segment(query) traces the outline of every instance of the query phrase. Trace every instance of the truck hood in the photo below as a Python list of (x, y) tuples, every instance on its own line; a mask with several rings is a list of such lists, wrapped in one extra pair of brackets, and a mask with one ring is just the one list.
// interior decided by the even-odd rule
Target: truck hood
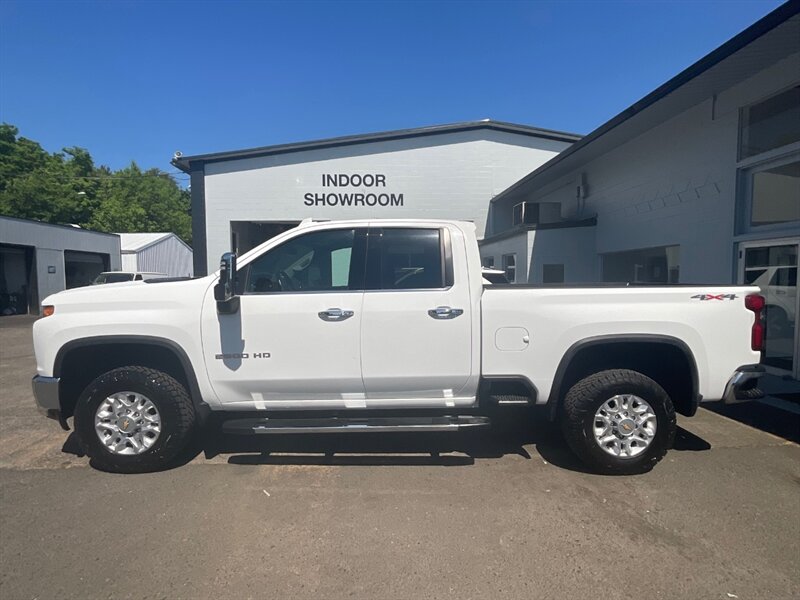
[(138, 308), (149, 304), (165, 306), (180, 304), (195, 304), (202, 300), (205, 291), (215, 279), (214, 275), (202, 278), (179, 280), (155, 280), (151, 283), (140, 281), (87, 286), (63, 291), (50, 295), (42, 301), (42, 305), (52, 305), (56, 307), (56, 312), (82, 310), (116, 310), (133, 307)]

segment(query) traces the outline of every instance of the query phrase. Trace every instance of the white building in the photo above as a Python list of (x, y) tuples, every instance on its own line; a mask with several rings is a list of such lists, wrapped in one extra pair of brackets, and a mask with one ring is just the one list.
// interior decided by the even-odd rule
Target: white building
[(115, 234), (97, 232), (70, 226), (65, 226), (0, 216), (0, 315), (17, 314), (39, 314), (41, 301), (49, 295), (67, 289), (88, 285), (100, 272), (121, 269), (120, 238)]
[(480, 246), (484, 262), (506, 267), (517, 282), (540, 283), (606, 281), (681, 283), (752, 283), (762, 286), (768, 301), (768, 337), (764, 362), (779, 373), (800, 376), (797, 280), (800, 235), (800, 2), (790, 2), (780, 7), (492, 199), (487, 235)]
[(356, 218), (449, 218), (475, 221), (480, 236), (484, 231), (489, 199), (581, 138), (577, 135), (487, 120), (481, 121), (363, 135), (237, 151), (193, 156), (176, 156), (172, 163), (191, 175), (193, 235), (195, 273), (200, 274), (216, 270), (221, 254), (232, 249), (241, 253), (308, 218), (333, 219)]
[(173, 233), (119, 233), (122, 256), (122, 270), (143, 272), (162, 273), (172, 277), (191, 277), (193, 273), (193, 255), (192, 250), (180, 237)]

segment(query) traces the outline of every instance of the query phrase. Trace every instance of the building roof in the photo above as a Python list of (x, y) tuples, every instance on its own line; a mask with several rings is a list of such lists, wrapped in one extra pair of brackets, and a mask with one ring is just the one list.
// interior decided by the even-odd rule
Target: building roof
[(117, 238), (118, 234), (98, 231), (96, 230), (88, 229), (72, 224), (60, 224), (52, 223), (31, 219), (26, 219), (4, 215), (0, 215), (0, 220), (5, 220), (11, 222), (16, 222), (20, 224), (25, 225), (48, 227), (54, 227), (83, 234), (88, 234), (108, 236), (113, 236)]
[(513, 133), (571, 143), (581, 139), (581, 135), (488, 119), (483, 120), (373, 133), (347, 136), (310, 141), (268, 146), (241, 150), (186, 156), (176, 156), (172, 161), (173, 165), (185, 172), (191, 172), (193, 164), (197, 164), (263, 156), (318, 149), (411, 138), (485, 129)]
[(587, 135), (493, 198), (492, 202), (514, 200), (569, 172), (578, 166), (622, 144), (638, 135), (758, 72), (778, 60), (800, 50), (800, 0), (790, 0), (767, 15)]
[(164, 232), (160, 233), (119, 233), (121, 244), (121, 249), (122, 253), (131, 253), (140, 251), (173, 236), (191, 250), (187, 244), (178, 236), (171, 232)]

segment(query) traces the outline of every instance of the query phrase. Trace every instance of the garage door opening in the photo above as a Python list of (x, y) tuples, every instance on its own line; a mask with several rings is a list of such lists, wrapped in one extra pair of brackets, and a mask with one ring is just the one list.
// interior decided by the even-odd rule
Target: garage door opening
[(30, 247), (0, 244), (0, 315), (5, 316), (31, 313), (38, 305), (36, 285), (34, 248)]
[(109, 270), (109, 254), (104, 254), (65, 250), (64, 255), (66, 288), (68, 289), (90, 285), (95, 278), (102, 272)]

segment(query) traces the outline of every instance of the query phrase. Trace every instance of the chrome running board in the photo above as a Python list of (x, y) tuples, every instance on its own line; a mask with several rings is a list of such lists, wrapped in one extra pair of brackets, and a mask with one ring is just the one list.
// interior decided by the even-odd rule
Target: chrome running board
[(229, 434), (303, 434), (338, 433), (409, 432), (431, 432), (456, 431), (461, 429), (486, 427), (490, 426), (490, 419), (482, 416), (437, 416), (435, 417), (398, 417), (352, 418), (342, 417), (295, 419), (264, 418), (236, 419), (225, 421), (222, 426), (223, 432)]

